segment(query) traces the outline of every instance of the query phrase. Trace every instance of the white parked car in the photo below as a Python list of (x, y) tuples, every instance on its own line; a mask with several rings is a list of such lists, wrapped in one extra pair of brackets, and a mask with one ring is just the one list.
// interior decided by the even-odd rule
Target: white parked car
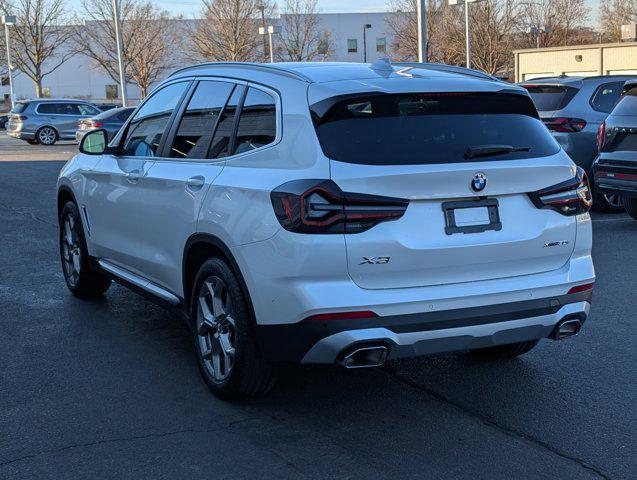
[(67, 285), (73, 294), (86, 297), (104, 294), (113, 279), (178, 312), (191, 325), (200, 371), (213, 392), (226, 398), (264, 394), (273, 384), (272, 363), (286, 361), (343, 365), (348, 368), (379, 366), (389, 359), (447, 351), (471, 351), (482, 357), (501, 358), (524, 354), (545, 337), (557, 339), (576, 334), (588, 316), (595, 274), (591, 257), (591, 200), (587, 176), (572, 162), (543, 125), (526, 90), (462, 68), (379, 61), (373, 64), (314, 63), (258, 64), (223, 63), (194, 66), (176, 72), (154, 90), (108, 146), (104, 130), (91, 131), (82, 139), (81, 152), (62, 169), (58, 184), (61, 258)]

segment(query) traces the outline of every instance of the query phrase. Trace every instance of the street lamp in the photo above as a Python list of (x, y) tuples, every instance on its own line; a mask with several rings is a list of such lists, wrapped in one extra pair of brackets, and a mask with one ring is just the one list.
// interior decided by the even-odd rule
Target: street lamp
[(270, 63), (274, 63), (273, 47), (273, 43), (272, 34), (280, 34), (283, 29), (279, 26), (273, 26), (271, 25), (266, 27), (259, 27), (259, 35), (268, 35), (269, 43)]
[(541, 34), (544, 33), (551, 33), (553, 28), (549, 27), (545, 27), (543, 28), (532, 25), (527, 29), (527, 33), (532, 34), (536, 36), (536, 48), (540, 48), (541, 46)]
[(9, 31), (8, 27), (16, 24), (16, 17), (14, 16), (5, 15), (1, 17), (2, 23), (4, 25), (5, 35), (6, 48), (7, 52), (7, 64), (9, 80), (10, 92), (10, 99), (12, 110), (15, 106), (15, 98), (13, 82), (12, 73), (11, 47)]
[(471, 53), (470, 30), (470, 4), (480, 2), (485, 0), (448, 0), (448, 5), (456, 5), (465, 4), (465, 24), (466, 46), (467, 68), (471, 68)]
[(371, 29), (372, 25), (370, 24), (365, 24), (363, 27), (363, 43), (364, 63), (367, 63), (367, 54), (366, 37), (366, 33), (367, 29)]
[(421, 63), (426, 63), (428, 55), (427, 56), (426, 31), (426, 11), (425, 0), (418, 0), (417, 7), (418, 38), (418, 61)]
[(113, 0), (113, 8), (115, 32), (117, 49), (120, 83), (122, 99), (122, 106), (127, 108), (128, 102), (127, 85), (125, 75), (121, 30), (120, 9), (119, 0)]

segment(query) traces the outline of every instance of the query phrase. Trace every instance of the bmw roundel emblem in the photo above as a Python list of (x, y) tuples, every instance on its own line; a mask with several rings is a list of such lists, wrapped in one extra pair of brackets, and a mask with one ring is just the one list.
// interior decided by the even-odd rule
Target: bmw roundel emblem
[(487, 178), (485, 174), (483, 173), (476, 173), (473, 177), (471, 183), (471, 187), (473, 191), (478, 192), (483, 191), (487, 184)]

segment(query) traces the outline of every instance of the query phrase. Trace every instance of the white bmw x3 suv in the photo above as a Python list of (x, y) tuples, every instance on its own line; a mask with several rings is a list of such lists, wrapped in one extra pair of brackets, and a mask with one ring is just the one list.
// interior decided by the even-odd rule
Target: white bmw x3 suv
[(524, 354), (544, 338), (559, 339), (577, 333), (588, 316), (595, 274), (592, 259), (591, 197), (586, 175), (572, 163), (544, 126), (526, 90), (467, 69), (427, 64), (395, 64), (380, 60), (373, 64), (317, 63), (254, 64), (222, 63), (193, 66), (176, 72), (154, 90), (108, 146), (105, 131), (96, 130), (84, 136), (79, 154), (62, 168), (58, 184), (61, 259), (67, 286), (77, 296), (103, 295), (113, 279), (178, 312), (191, 326), (200, 371), (214, 393), (225, 398), (263, 394), (273, 385), (273, 362), (340, 364), (348, 368), (379, 366), (389, 359), (449, 351), (468, 351), (492, 359)]

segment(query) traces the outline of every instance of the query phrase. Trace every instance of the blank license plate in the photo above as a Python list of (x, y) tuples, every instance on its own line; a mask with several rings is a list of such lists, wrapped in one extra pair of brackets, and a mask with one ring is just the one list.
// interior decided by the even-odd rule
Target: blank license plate
[(460, 208), (454, 209), (455, 221), (458, 227), (481, 225), (487, 225), (491, 223), (489, 215), (489, 211), (487, 207), (477, 207), (475, 208)]

